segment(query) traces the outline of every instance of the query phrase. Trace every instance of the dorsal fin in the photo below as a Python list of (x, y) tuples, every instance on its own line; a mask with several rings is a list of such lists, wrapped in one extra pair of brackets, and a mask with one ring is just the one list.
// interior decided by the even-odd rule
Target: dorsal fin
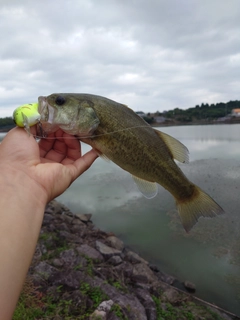
[(173, 158), (182, 163), (189, 163), (189, 152), (186, 146), (181, 143), (181, 142), (169, 135), (160, 131), (156, 130), (154, 130), (159, 137), (165, 142), (169, 149), (171, 153)]

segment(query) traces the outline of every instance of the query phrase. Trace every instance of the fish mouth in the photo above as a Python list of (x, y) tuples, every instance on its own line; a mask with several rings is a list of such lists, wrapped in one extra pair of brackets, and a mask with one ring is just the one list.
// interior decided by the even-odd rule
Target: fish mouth
[(55, 114), (56, 113), (56, 109), (51, 106), (47, 101), (47, 98), (43, 96), (39, 96), (41, 97), (38, 97), (38, 111), (41, 116), (41, 117), (40, 121), (47, 122), (51, 124), (53, 123)]

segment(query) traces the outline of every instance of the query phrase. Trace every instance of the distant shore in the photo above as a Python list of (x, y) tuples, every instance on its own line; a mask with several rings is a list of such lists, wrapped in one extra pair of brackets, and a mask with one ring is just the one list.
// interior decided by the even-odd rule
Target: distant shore
[[(201, 120), (189, 122), (183, 122), (175, 120), (168, 120), (162, 123), (151, 123), (150, 125), (153, 127), (160, 127), (177, 126), (181, 126), (200, 125), (212, 125), (231, 124), (239, 124), (240, 122), (240, 117), (231, 117), (233, 118), (228, 118), (224, 120)], [(5, 127), (0, 127), (0, 133), (6, 133), (16, 126), (13, 126), (15, 125), (11, 126)]]

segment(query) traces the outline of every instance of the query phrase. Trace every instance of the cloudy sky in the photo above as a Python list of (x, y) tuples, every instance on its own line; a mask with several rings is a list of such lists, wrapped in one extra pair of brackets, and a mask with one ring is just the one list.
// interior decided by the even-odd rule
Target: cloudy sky
[(135, 111), (153, 112), (180, 108), (185, 109), (203, 103), (214, 103), (240, 99), (240, 0), (74, 0), (0, 0), (0, 117), (11, 116), (14, 109), (24, 103), (36, 102), (38, 96), (59, 92), (73, 92), (98, 94), (128, 105)]

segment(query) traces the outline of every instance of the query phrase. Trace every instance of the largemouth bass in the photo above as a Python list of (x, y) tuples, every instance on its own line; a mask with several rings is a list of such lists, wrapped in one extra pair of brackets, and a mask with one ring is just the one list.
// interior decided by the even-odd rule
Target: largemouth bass
[(179, 214), (184, 228), (188, 232), (201, 216), (206, 217), (213, 217), (219, 214), (223, 213), (223, 209), (208, 195), (193, 183), (189, 181), (177, 165), (174, 160), (175, 159), (183, 163), (188, 163), (188, 151), (186, 147), (177, 140), (166, 134), (154, 129), (132, 110), (125, 105), (116, 102), (106, 98), (89, 94), (73, 94), (61, 93), (38, 98), (38, 111), (41, 116), (41, 124), (44, 131), (48, 133), (55, 131), (60, 128), (67, 133), (77, 136), (80, 140), (88, 144), (104, 157), (109, 159), (122, 168), (131, 174), (139, 189), (147, 198), (153, 198), (157, 193), (158, 189), (157, 184), (161, 185), (171, 193), (175, 199)]

